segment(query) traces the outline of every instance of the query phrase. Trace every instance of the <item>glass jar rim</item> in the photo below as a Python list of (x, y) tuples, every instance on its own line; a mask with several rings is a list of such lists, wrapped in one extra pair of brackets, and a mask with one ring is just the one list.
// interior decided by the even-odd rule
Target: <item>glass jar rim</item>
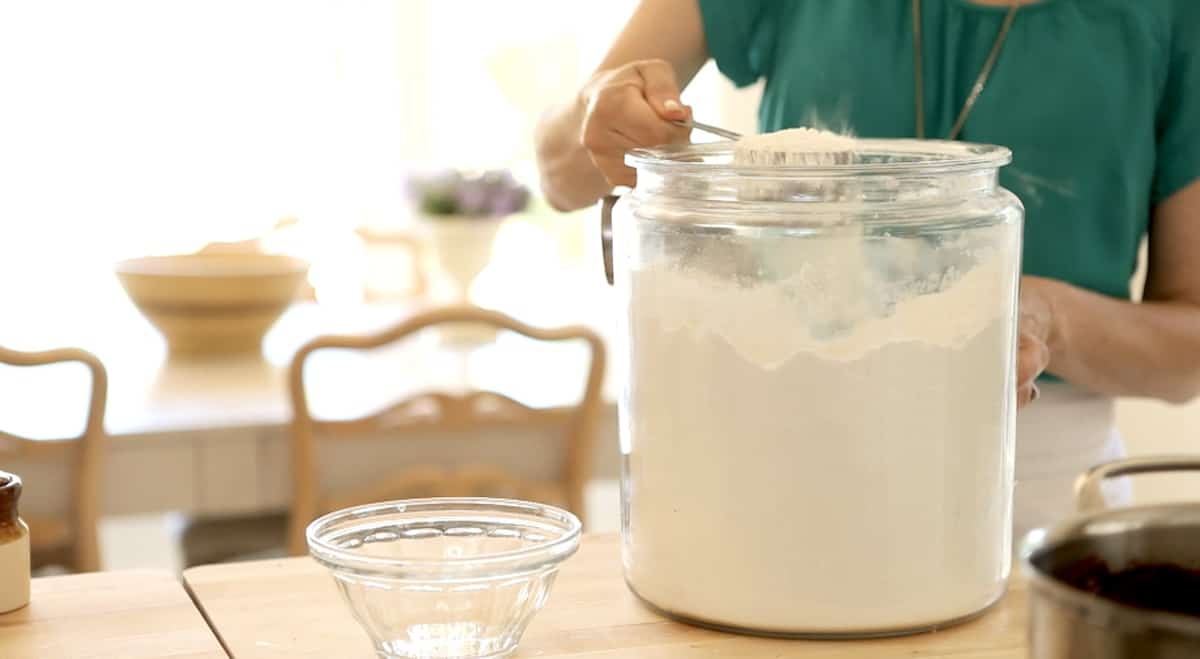
[(626, 164), (637, 169), (664, 175), (734, 175), (745, 178), (798, 179), (884, 175), (901, 176), (957, 173), (999, 168), (1011, 162), (1012, 151), (1004, 146), (944, 140), (892, 139), (857, 139), (855, 153), (867, 156), (877, 156), (881, 161), (836, 163), (815, 165), (738, 165), (733, 163), (734, 142), (724, 141), (634, 149), (626, 155)]

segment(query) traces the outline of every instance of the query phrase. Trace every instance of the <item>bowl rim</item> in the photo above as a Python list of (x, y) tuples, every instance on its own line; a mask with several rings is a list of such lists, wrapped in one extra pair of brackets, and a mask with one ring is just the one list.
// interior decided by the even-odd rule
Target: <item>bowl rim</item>
[[(209, 253), (169, 254), (144, 256), (122, 259), (113, 264), (113, 270), (119, 277), (130, 276), (161, 278), (204, 278), (208, 279), (253, 278), (305, 275), (312, 265), (307, 260), (287, 254), (265, 253), (222, 253)], [(178, 264), (183, 261), (223, 261), (230, 262), (238, 260), (248, 262), (254, 260), (273, 263), (279, 267), (275, 269), (255, 271), (199, 272), (193, 271), (171, 272), (161, 267), (172, 263)]]
[[(563, 561), (577, 549), (582, 532), (582, 524), (576, 515), (562, 508), (524, 500), (484, 497), (434, 497), (428, 498), (393, 500), (350, 507), (328, 513), (312, 521), (304, 530), (310, 556), (331, 569), (348, 570), (393, 576), (399, 571), (411, 571), (415, 573), (464, 572), (500, 573), (499, 567), (517, 566), (521, 569), (535, 569)], [(337, 547), (321, 538), (320, 534), (326, 527), (351, 520), (365, 520), (384, 512), (395, 513), (419, 512), (423, 510), (431, 512), (444, 511), (478, 512), (499, 511), (522, 514), (529, 518), (548, 519), (565, 525), (564, 532), (559, 536), (518, 549), (472, 556), (431, 559), (386, 558), (364, 555)]]

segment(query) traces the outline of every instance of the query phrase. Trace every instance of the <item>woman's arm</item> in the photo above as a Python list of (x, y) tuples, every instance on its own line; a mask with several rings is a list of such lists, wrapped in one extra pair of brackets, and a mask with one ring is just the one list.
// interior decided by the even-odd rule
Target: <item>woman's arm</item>
[(1028, 298), (1047, 307), (1049, 321), (1043, 338), (1049, 349), (1049, 371), (1080, 386), (1106, 395), (1154, 397), (1181, 404), (1200, 395), (1200, 179), (1169, 197), (1155, 209), (1150, 232), (1148, 278), (1142, 303), (1113, 299), (1057, 281), (1026, 277), (1023, 281), (1023, 301)]
[(624, 166), (623, 155), (628, 149), (687, 140), (687, 131), (667, 122), (688, 116), (688, 111), (678, 101), (680, 89), (686, 86), (708, 57), (697, 0), (642, 0), (596, 72), (575, 98), (544, 113), (535, 132), (536, 151), (543, 192), (550, 205), (559, 210), (574, 210), (594, 203), (616, 184), (632, 184), (632, 172)]

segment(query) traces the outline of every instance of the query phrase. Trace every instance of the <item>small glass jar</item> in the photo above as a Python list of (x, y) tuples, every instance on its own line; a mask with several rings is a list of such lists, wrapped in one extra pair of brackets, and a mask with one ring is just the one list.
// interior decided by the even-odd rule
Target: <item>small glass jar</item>
[(29, 530), (18, 514), (18, 504), (23, 484), (18, 476), (0, 471), (0, 614), (26, 606), (29, 602), (31, 575)]
[(997, 185), (997, 170), (1011, 159), (1007, 148), (933, 141), (862, 140), (852, 157), (827, 166), (749, 167), (735, 165), (728, 143), (634, 151), (627, 161), (637, 169), (637, 188), (613, 209), (613, 271), (624, 309), (618, 365), (625, 373), (620, 408), (624, 563), (629, 588), (656, 609), (689, 622), (750, 633), (804, 636), (874, 636), (917, 632), (972, 617), (1001, 597), (1010, 571), (1017, 299), (1023, 210), (1017, 198)]

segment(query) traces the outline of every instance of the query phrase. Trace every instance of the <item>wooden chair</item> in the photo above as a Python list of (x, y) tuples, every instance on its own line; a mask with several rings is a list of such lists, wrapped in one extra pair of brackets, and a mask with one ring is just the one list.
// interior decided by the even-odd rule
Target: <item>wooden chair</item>
[[(374, 501), (429, 496), (493, 496), (521, 498), (564, 506), (582, 517), (584, 488), (590, 474), (594, 429), (600, 408), (605, 356), (603, 342), (593, 331), (580, 327), (548, 329), (534, 328), (501, 313), (468, 306), (455, 306), (425, 312), (382, 332), (365, 336), (331, 336), (315, 339), (301, 348), (292, 360), (288, 376), (293, 415), (292, 433), (293, 495), (288, 533), (288, 551), (294, 555), (305, 552), (304, 528), (312, 519), (331, 510)], [(590, 362), (583, 394), (577, 406), (537, 411), (497, 392), (471, 391), (463, 394), (427, 393), (410, 397), (373, 414), (353, 420), (317, 420), (311, 415), (304, 380), (306, 361), (317, 351), (329, 348), (368, 350), (386, 346), (431, 326), (467, 323), (511, 331), (539, 341), (555, 342), (581, 340), (590, 348)], [(379, 479), (338, 492), (325, 491), (318, 473), (318, 441), (341, 445), (366, 437), (388, 436), (388, 441), (404, 441), (404, 436), (436, 437), (438, 442), (467, 441), (496, 430), (551, 432), (565, 444), (555, 480), (527, 479), (494, 464), (411, 465)]]
[[(67, 467), (69, 478), (69, 495), (63, 512), (57, 514), (43, 513), (22, 501), (22, 518), (29, 525), (33, 568), (56, 565), (80, 572), (99, 570), (99, 554), (97, 536), (97, 521), (100, 498), (99, 484), (104, 442), (104, 416), (107, 392), (107, 374), (102, 364), (94, 355), (79, 349), (69, 348), (37, 352), (21, 352), (0, 347), (0, 364), (23, 367), (75, 362), (83, 364), (91, 374), (91, 388), (85, 430), (78, 438), (59, 440), (35, 440), (0, 431), (0, 469), (10, 463)], [(26, 494), (34, 494), (44, 486), (27, 477), (25, 481)]]
[[(409, 233), (363, 226), (356, 229), (356, 234), (363, 242), (366, 252), (365, 259), (367, 274), (363, 287), (364, 299), (370, 303), (375, 303), (422, 297), (428, 293), (429, 287), (427, 272), (427, 251), (425, 242), (416, 236)], [(408, 285), (407, 290), (397, 291), (379, 281), (382, 277), (375, 271), (381, 263), (391, 263), (398, 256), (393, 252), (401, 252), (401, 258), (408, 257), (407, 275)]]

